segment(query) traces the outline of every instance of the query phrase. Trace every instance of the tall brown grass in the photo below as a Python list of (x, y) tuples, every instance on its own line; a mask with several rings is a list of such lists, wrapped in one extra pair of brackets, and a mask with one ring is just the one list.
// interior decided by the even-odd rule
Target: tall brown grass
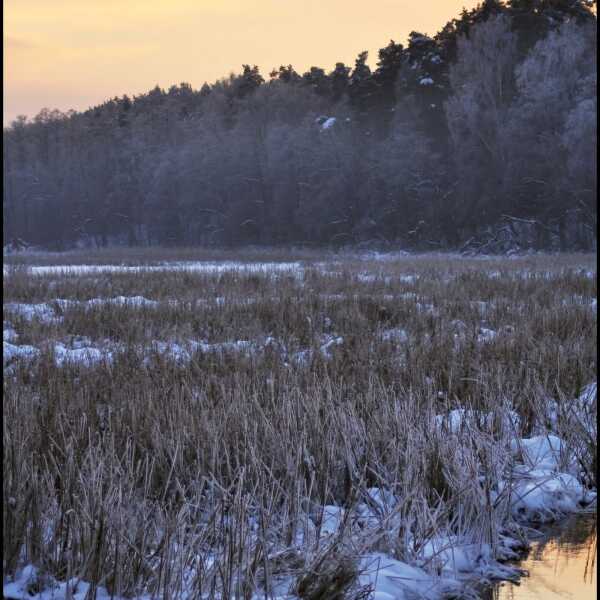
[[(496, 545), (499, 530), (510, 522), (505, 498), (492, 504), (474, 469), (480, 463), (491, 474), (509, 463), (508, 438), (530, 432), (548, 397), (564, 400), (578, 395), (585, 384), (596, 379), (596, 312), (576, 298), (596, 298), (595, 261), (590, 257), (544, 257), (480, 261), (444, 257), (404, 258), (383, 262), (340, 256), (324, 270), (312, 254), (301, 278), (292, 273), (254, 274), (149, 273), (72, 276), (30, 276), (22, 267), (4, 276), (4, 303), (141, 295), (161, 302), (158, 307), (80, 306), (64, 311), (61, 323), (30, 322), (5, 311), (4, 318), (16, 328), (20, 342), (44, 348), (48, 341), (68, 342), (75, 335), (85, 335), (98, 344), (121, 343), (127, 348), (112, 364), (55, 366), (50, 348), (33, 364), (19, 364), (3, 383), (3, 569), (9, 575), (23, 562), (32, 562), (62, 581), (76, 576), (124, 597), (145, 591), (158, 598), (201, 597), (248, 599), (260, 589), (270, 598), (285, 579), (302, 599), (364, 597), (369, 592), (358, 584), (359, 556), (376, 549), (411, 562), (438, 529), (469, 533)], [(195, 354), (189, 365), (179, 366), (156, 354), (146, 363), (136, 350), (155, 340), (264, 340), (272, 335), (279, 343), (258, 353)], [(458, 406), (488, 409), (499, 417), (509, 406), (524, 418), (520, 433), (473, 422), (460, 440), (432, 427), (432, 416)], [(376, 526), (365, 527), (356, 511), (372, 486), (390, 490), (400, 500), (394, 510), (402, 525), (382, 512)], [(347, 519), (334, 537), (318, 536), (323, 505), (343, 506)], [(317, 351), (326, 333), (343, 337), (329, 361)], [(404, 328), (408, 342), (384, 341), (379, 334), (390, 328)], [(289, 359), (296, 351), (314, 349), (307, 365)], [(477, 341), (481, 326), (500, 332), (492, 341)], [(409, 273), (419, 276), (413, 283), (401, 278)], [(595, 271), (586, 278), (579, 269)]]

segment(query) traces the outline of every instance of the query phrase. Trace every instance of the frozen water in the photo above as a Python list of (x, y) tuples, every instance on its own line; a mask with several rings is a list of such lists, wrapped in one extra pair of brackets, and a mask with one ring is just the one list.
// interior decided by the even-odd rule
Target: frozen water
[[(154, 265), (122, 265), (106, 264), (84, 265), (38, 265), (28, 267), (28, 272), (33, 275), (47, 275), (51, 274), (62, 275), (83, 275), (101, 273), (140, 273), (170, 271), (177, 271), (203, 273), (211, 274), (235, 271), (243, 273), (298, 272), (302, 270), (302, 264), (298, 262), (251, 262), (247, 263), (230, 261), (215, 262), (195, 261), (183, 261), (181, 262), (167, 262)], [(5, 265), (4, 270), (4, 276), (11, 274)]]

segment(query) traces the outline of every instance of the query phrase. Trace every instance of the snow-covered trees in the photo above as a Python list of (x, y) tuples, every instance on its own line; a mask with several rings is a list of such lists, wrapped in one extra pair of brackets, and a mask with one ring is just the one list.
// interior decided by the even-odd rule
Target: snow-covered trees
[(593, 244), (596, 214), (596, 19), (583, 2), (504, 2), (489, 0), (473, 11), (465, 11), (433, 37), (413, 32), (405, 47), (392, 41), (380, 51), (376, 68), (370, 69), (366, 53), (359, 54), (353, 69), (339, 62), (330, 70), (314, 67), (299, 75), (291, 65), (278, 67), (266, 82), (256, 67), (244, 64), (242, 72), (196, 90), (186, 83), (132, 97), (116, 98), (80, 114), (44, 111), (30, 122), (20, 119), (4, 131), (4, 238), (63, 248), (81, 241), (98, 244), (119, 243), (202, 244), (355, 243), (372, 240), (421, 248), (457, 247), (486, 228), (530, 229), (530, 243), (539, 247), (586, 248)]
[(510, 145), (506, 130), (506, 122), (514, 92), (514, 69), (517, 62), (516, 35), (511, 30), (509, 18), (503, 16), (495, 16), (473, 29), (469, 38), (459, 37), (457, 60), (450, 68), (449, 75), (452, 94), (446, 103), (445, 107), (454, 167), (463, 204), (457, 207), (465, 228), (471, 228), (477, 225), (479, 220), (495, 220), (505, 208), (504, 204), (510, 201), (506, 185), (506, 168)]
[(589, 247), (591, 240), (588, 234), (578, 233), (582, 215), (595, 220), (596, 167), (595, 162), (596, 124), (596, 47), (595, 24), (568, 21), (548, 33), (523, 56), (518, 52), (518, 35), (514, 30), (514, 24), (507, 15), (497, 15), (473, 28), (469, 37), (459, 37), (457, 60), (449, 70), (452, 94), (446, 104), (446, 113), (464, 218), (473, 227), (482, 222), (499, 222), (510, 217), (525, 218), (533, 227), (533, 243), (539, 247), (548, 247), (555, 240), (565, 250), (569, 239), (579, 247)]
[(554, 223), (561, 231), (573, 218), (576, 211), (584, 208), (588, 215), (594, 212), (596, 179), (596, 34), (594, 25), (578, 25), (570, 21), (539, 41), (516, 70), (516, 96), (511, 108), (508, 127), (513, 143), (510, 167), (514, 182), (513, 197), (517, 210), (529, 206), (529, 210), (548, 224)]

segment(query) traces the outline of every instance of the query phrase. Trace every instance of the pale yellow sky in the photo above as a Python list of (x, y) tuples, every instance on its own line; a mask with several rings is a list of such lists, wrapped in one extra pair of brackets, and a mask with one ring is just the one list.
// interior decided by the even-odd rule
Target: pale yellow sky
[(330, 70), (339, 59), (351, 65), (359, 51), (369, 50), (371, 64), (375, 64), (377, 50), (391, 39), (404, 43), (409, 32), (415, 30), (434, 35), (449, 19), (458, 15), (462, 7), (472, 8), (478, 2), (471, 0), (264, 0), (4, 0), (4, 124), (8, 123), (19, 114), (34, 116), (42, 107), (81, 110), (115, 96), (132, 95), (147, 91), (157, 84), (166, 88), (175, 83), (188, 82), (195, 88), (241, 69), (241, 63), (257, 64), (264, 75), (279, 64), (291, 64), (301, 72), (314, 65)]

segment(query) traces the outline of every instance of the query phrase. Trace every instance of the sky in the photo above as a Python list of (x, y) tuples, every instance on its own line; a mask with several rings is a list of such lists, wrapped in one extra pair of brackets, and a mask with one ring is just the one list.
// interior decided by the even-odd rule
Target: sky
[(21, 114), (32, 117), (45, 107), (50, 108), (82, 110), (116, 96), (140, 94), (159, 84), (163, 89), (185, 81), (197, 89), (206, 81), (210, 83), (233, 72), (240, 72), (243, 63), (258, 65), (264, 76), (281, 64), (292, 64), (299, 73), (314, 65), (330, 70), (338, 60), (351, 65), (359, 51), (369, 50), (371, 65), (377, 61), (377, 50), (393, 39), (404, 44), (410, 30), (434, 35), (449, 19), (458, 15), (463, 6), (471, 8), (478, 2), (469, 0), (298, 0), (3, 0), (4, 20), (4, 88), (3, 121), (5, 125)]

